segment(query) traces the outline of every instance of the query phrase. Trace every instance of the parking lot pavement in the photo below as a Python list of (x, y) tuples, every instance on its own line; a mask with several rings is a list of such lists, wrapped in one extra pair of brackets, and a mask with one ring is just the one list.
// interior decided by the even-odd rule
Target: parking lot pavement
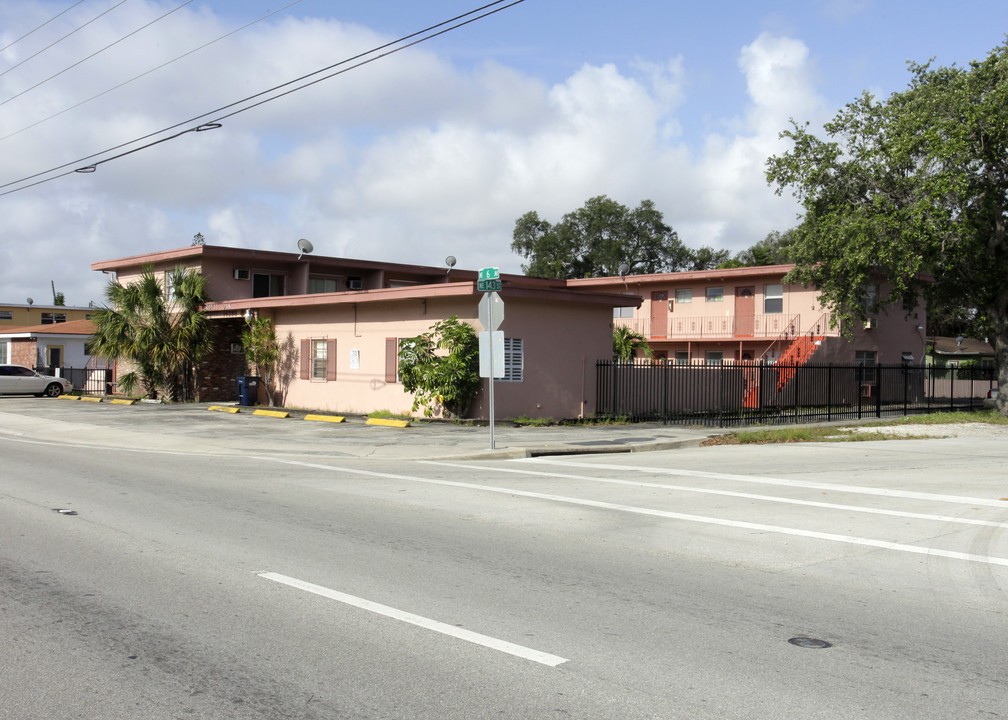
[(210, 411), (211, 404), (137, 404), (131, 406), (32, 398), (0, 397), (0, 433), (35, 438), (60, 439), (67, 443), (99, 447), (141, 447), (166, 451), (179, 450), (226, 454), (268, 454), (400, 459), (523, 457), (551, 454), (580, 454), (610, 452), (636, 452), (697, 445), (718, 430), (673, 427), (656, 424), (526, 427), (496, 423), (492, 448), (489, 427), (419, 420), (404, 428), (367, 425), (362, 417), (348, 417), (345, 423), (318, 422), (304, 419), (305, 412), (295, 412), (288, 418), (253, 415), (254, 408), (243, 407), (236, 413)]

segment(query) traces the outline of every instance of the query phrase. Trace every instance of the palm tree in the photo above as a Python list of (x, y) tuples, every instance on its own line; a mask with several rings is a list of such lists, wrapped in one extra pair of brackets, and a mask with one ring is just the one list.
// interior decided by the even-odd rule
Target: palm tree
[[(206, 293), (206, 278), (198, 272), (179, 267), (166, 273), (164, 287), (151, 266), (147, 265), (138, 280), (124, 286), (116, 281), (111, 281), (105, 292), (109, 305), (100, 308), (92, 318), (97, 327), (87, 352), (107, 359), (127, 362), (133, 369), (118, 378), (124, 392), (131, 393), (140, 385), (148, 397), (155, 397), (163, 389), (173, 401), (192, 399), (195, 382), (195, 367), (212, 349), (211, 327), (200, 306), (208, 300)], [(165, 285), (169, 291), (166, 298)]]
[(647, 358), (653, 357), (653, 352), (643, 335), (624, 326), (615, 328), (613, 335), (613, 352), (615, 359), (621, 362), (630, 362), (637, 356), (638, 350)]

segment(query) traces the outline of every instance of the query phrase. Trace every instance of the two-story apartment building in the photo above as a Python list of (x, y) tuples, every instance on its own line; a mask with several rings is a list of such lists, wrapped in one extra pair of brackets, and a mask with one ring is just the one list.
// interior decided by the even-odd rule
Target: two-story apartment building
[[(912, 309), (897, 308), (869, 313), (868, 319), (852, 329), (851, 340), (843, 336), (840, 327), (833, 326), (830, 309), (820, 303), (816, 289), (784, 282), (793, 265), (778, 265), (715, 270), (570, 280), (567, 285), (570, 289), (629, 293), (644, 298), (640, 307), (615, 308), (613, 326), (627, 326), (646, 338), (656, 357), (679, 364), (712, 364), (753, 361), (789, 363), (884, 364), (923, 363), (926, 319), (923, 303)], [(871, 308), (887, 289), (883, 279), (865, 288), (866, 303)]]
[[(206, 276), (210, 301), (205, 308), (215, 328), (215, 350), (198, 371), (199, 398), (207, 402), (237, 399), (237, 377), (248, 372), (240, 341), (246, 317), (270, 317), (288, 362), (280, 380), (285, 406), (342, 412), (409, 411), (413, 402), (396, 378), (398, 341), (425, 332), (437, 321), (455, 315), (479, 329), (477, 271), (203, 245), (92, 263), (92, 269), (114, 274), (122, 285), (137, 279), (149, 264), (162, 277), (177, 266), (195, 269)], [(506, 376), (496, 382), (495, 409), (499, 417), (575, 417), (592, 415), (595, 410), (594, 363), (611, 355), (613, 308), (639, 304), (641, 300), (618, 291), (568, 288), (566, 282), (504, 274), (501, 278)], [(488, 394), (482, 391), (470, 412), (473, 417), (488, 417)]]

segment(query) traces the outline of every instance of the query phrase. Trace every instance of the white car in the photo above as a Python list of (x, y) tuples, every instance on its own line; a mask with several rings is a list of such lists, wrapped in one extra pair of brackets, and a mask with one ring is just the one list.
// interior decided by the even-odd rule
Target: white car
[(62, 394), (73, 390), (73, 384), (65, 378), (42, 375), (26, 367), (18, 365), (0, 365), (0, 394), (30, 394), (40, 396), (57, 397)]

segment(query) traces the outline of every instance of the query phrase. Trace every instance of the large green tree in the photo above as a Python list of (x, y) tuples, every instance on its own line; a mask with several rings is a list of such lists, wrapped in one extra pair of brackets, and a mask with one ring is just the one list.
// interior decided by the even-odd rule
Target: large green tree
[(278, 366), (281, 360), (281, 351), (271, 319), (263, 317), (258, 317), (249, 320), (242, 332), (242, 343), (248, 363), (255, 365), (262, 379), (262, 383), (266, 392), (269, 406), (274, 406), (274, 387), (276, 380)]
[(522, 266), (524, 272), (532, 276), (564, 279), (588, 277), (615, 276), (625, 262), (635, 274), (665, 272), (713, 267), (723, 258), (710, 248), (692, 251), (683, 244), (651, 200), (644, 200), (635, 208), (631, 209), (605, 196), (598, 196), (589, 199), (580, 209), (567, 213), (556, 225), (544, 220), (533, 210), (516, 220), (511, 250), (530, 262)]
[(974, 330), (993, 339), (999, 370), (998, 408), (1008, 415), (1008, 57), (1008, 43), (966, 67), (934, 67), (930, 64), (910, 64), (911, 80), (907, 89), (880, 101), (866, 93), (839, 112), (825, 127), (828, 139), (818, 138), (806, 125), (795, 123), (781, 135), (794, 145), (788, 152), (768, 160), (767, 178), (778, 192), (790, 187), (805, 210), (792, 252), (797, 266), (790, 279), (816, 286), (846, 320), (864, 315), (861, 287), (876, 272), (884, 273), (893, 288), (883, 303), (912, 305), (923, 291), (932, 308), (957, 309), (972, 318)]
[(108, 304), (98, 309), (92, 317), (96, 330), (88, 346), (88, 353), (108, 359), (125, 362), (133, 368), (119, 377), (120, 388), (131, 394), (139, 387), (148, 397), (157, 397), (159, 392), (166, 392), (172, 400), (187, 400), (194, 397), (196, 366), (212, 349), (211, 327), (200, 307), (207, 301), (206, 278), (198, 272), (180, 267), (166, 273), (163, 282), (148, 264), (136, 281), (124, 285), (112, 280), (106, 289)]
[(481, 386), (479, 372), (478, 337), (472, 326), (462, 321), (455, 315), (434, 324), (429, 331), (418, 336), (401, 340), (398, 355), (398, 369), (404, 391), (414, 395), (413, 412), (423, 406), (425, 416), (430, 417), (438, 407), (442, 410), (445, 416), (464, 417)]

